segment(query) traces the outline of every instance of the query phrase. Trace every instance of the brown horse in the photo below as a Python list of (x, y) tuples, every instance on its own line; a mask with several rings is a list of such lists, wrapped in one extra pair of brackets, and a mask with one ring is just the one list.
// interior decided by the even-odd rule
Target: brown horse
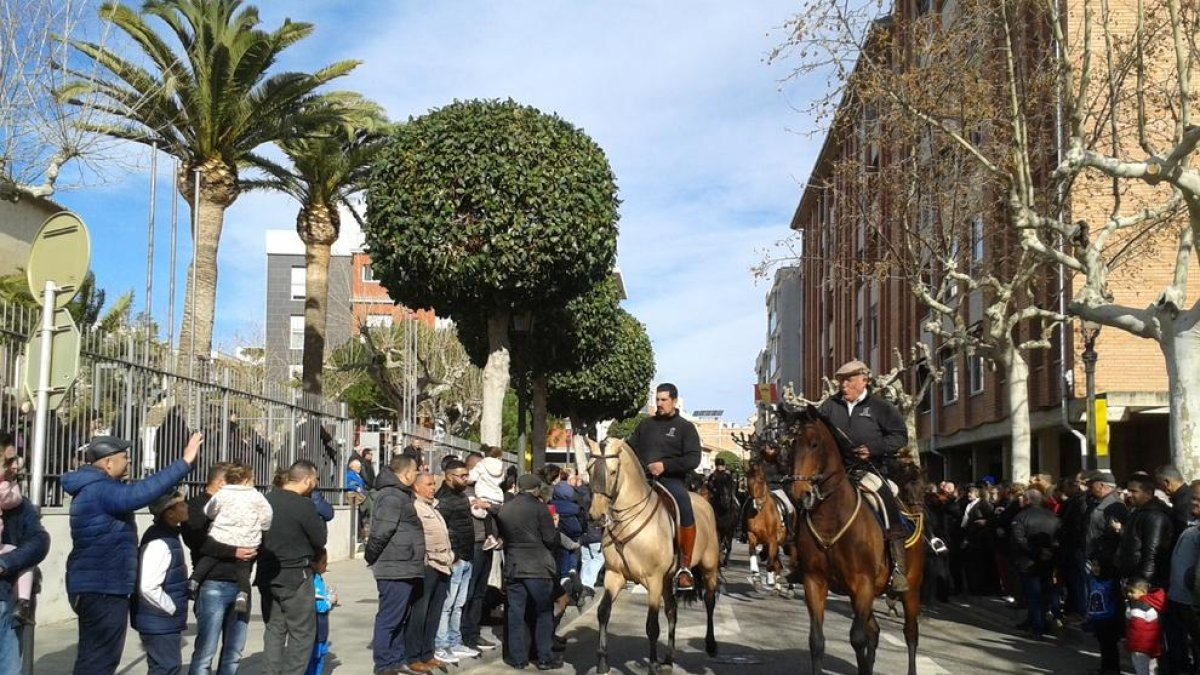
[[(591, 516), (605, 523), (602, 545), (605, 561), (604, 593), (598, 609), (599, 639), (597, 674), (609, 672), (607, 653), (609, 621), (613, 604), (630, 579), (646, 588), (648, 609), (646, 628), (650, 646), (650, 668), (654, 670), (657, 659), (660, 606), (664, 607), (668, 623), (668, 642), (663, 667), (669, 671), (674, 657), (677, 604), (673, 583), (678, 564), (675, 549), (675, 518), (665, 497), (647, 481), (643, 467), (631, 448), (624, 441), (614, 440), (603, 450), (593, 442), (589, 464), (590, 486), (594, 495)], [(689, 493), (696, 520), (696, 534), (692, 563), (696, 590), (703, 584), (707, 621), (705, 648), (710, 657), (717, 653), (713, 621), (719, 575), (719, 552), (714, 513), (706, 500), (694, 493)]]
[[(813, 673), (821, 673), (825, 647), (823, 625), (828, 591), (850, 595), (854, 617), (849, 637), (856, 654), (859, 675), (870, 675), (873, 671), (880, 628), (873, 612), (873, 602), (888, 586), (890, 569), (882, 529), (860, 491), (847, 476), (837, 442), (825, 421), (812, 405), (799, 409), (781, 408), (781, 420), (787, 427), (793, 475), (791, 493), (804, 512), (796, 529), (796, 566), (803, 575), (806, 602), (811, 620), (809, 643)], [(907, 577), (909, 590), (900, 597), (904, 610), (904, 631), (908, 652), (908, 675), (916, 675), (916, 651), (918, 643), (918, 619), (921, 609), (920, 591), (924, 566), (925, 547), (919, 528), (907, 551)]]
[(784, 517), (792, 517), (794, 530), (794, 515), (784, 516), (764, 478), (760, 464), (755, 463), (747, 474), (748, 498), (752, 500), (756, 515), (747, 521), (747, 538), (749, 549), (749, 561), (751, 569), (751, 582), (757, 590), (761, 587), (762, 582), (758, 567), (758, 555), (760, 545), (766, 551), (767, 586), (789, 598), (791, 594), (790, 584), (784, 589), (776, 585), (784, 581), (783, 566), (780, 555), (781, 549), (788, 548), (788, 527)]

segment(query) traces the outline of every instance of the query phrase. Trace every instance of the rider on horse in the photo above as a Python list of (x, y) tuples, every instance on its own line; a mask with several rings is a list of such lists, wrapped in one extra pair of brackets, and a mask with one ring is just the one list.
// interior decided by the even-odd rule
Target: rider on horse
[(695, 585), (690, 570), (696, 534), (695, 520), (690, 497), (685, 486), (686, 477), (699, 466), (702, 454), (699, 435), (694, 425), (679, 415), (677, 406), (678, 392), (674, 384), (662, 383), (656, 389), (656, 415), (640, 422), (626, 442), (632, 447), (646, 471), (671, 493), (677, 503), (680, 529), (679, 534), (682, 561), (676, 576), (676, 586), (681, 589), (690, 589)]
[[(794, 506), (786, 491), (786, 477), (791, 473), (784, 460), (776, 442), (768, 441), (763, 447), (755, 464), (761, 472), (764, 481), (767, 487), (775, 497), (783, 510), (781, 516), (789, 532), (791, 531), (791, 517), (794, 512)], [(747, 523), (754, 515), (751, 511), (754, 507), (754, 500), (748, 498), (742, 509), (742, 525), (748, 528)]]
[(869, 367), (860, 361), (849, 361), (835, 373), (841, 392), (827, 400), (819, 407), (820, 414), (835, 428), (841, 432), (839, 442), (848, 475), (857, 483), (865, 476), (872, 473), (879, 476), (881, 485), (877, 489), (886, 512), (890, 527), (886, 535), (890, 547), (893, 564), (891, 590), (897, 594), (907, 591), (905, 542), (909, 535), (900, 519), (899, 503), (886, 480), (900, 451), (908, 445), (907, 425), (899, 412), (890, 402), (872, 395), (868, 387)]
[(726, 463), (723, 458), (718, 457), (714, 461), (714, 470), (708, 477), (706, 481), (709, 492), (714, 495), (723, 494), (727, 491), (731, 494), (734, 492), (734, 482), (732, 474), (728, 471)]

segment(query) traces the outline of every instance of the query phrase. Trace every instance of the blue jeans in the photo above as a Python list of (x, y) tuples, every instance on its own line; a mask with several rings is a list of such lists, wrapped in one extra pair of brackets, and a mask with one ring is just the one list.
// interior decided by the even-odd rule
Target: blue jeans
[[(507, 622), (510, 665), (518, 665), (526, 663), (530, 651), (527, 646), (526, 637), (527, 627), (532, 624), (535, 649), (540, 663), (550, 663), (553, 659), (552, 645), (554, 628), (552, 591), (554, 585), (551, 579), (509, 579), (507, 585)], [(528, 621), (528, 615), (532, 615), (532, 621)]]
[(21, 673), (21, 664), (20, 643), (18, 631), (13, 621), (13, 612), (15, 605), (14, 599), (2, 599), (0, 603), (0, 673)]
[(74, 667), (74, 675), (110, 675), (116, 672), (124, 647), (129, 620), (129, 596), (92, 593), (69, 594), (70, 603), (78, 617), (78, 628), (77, 655)]
[(203, 583), (194, 606), (197, 628), (194, 651), (189, 669), (189, 675), (209, 675), (213, 672), (212, 663), (219, 653), (218, 675), (236, 675), (248, 634), (248, 615), (239, 615), (234, 608), (234, 602), (239, 591), (237, 583), (232, 581), (208, 580)]
[(467, 601), (462, 613), (461, 628), (463, 644), (470, 646), (477, 644), (481, 637), (481, 624), (485, 607), (488, 585), (488, 578), (493, 562), (493, 551), (483, 551), (481, 542), (476, 542), (474, 546), (471, 575), (467, 591)]
[(141, 634), (140, 638), (147, 657), (148, 675), (179, 675), (182, 671), (182, 636), (180, 632), (171, 634), (153, 635)]
[(1049, 608), (1049, 593), (1052, 585), (1050, 579), (1038, 574), (1023, 573), (1021, 577), (1023, 582), (1025, 598), (1027, 605), (1027, 620), (1030, 625), (1030, 630), (1037, 635), (1044, 635), (1047, 630), (1045, 616)]
[(413, 598), (421, 592), (421, 579), (395, 580), (377, 579), (379, 603), (374, 625), (374, 633), (372, 646), (375, 672), (379, 673), (406, 665), (405, 636), (405, 625), (408, 619)]
[(658, 476), (657, 481), (668, 490), (678, 503), (680, 527), (690, 527), (695, 525), (694, 514), (689, 494), (683, 479), (665, 476)]
[(460, 561), (452, 568), (447, 595), (444, 602), (435, 642), (435, 649), (448, 649), (462, 644), (461, 621), (463, 608), (467, 600), (467, 593), (471, 576), (472, 565), (470, 561)]
[(583, 585), (593, 589), (603, 585), (603, 580), (598, 580), (600, 573), (604, 568), (604, 560), (601, 543), (597, 542), (581, 547), (582, 561), (580, 579)]

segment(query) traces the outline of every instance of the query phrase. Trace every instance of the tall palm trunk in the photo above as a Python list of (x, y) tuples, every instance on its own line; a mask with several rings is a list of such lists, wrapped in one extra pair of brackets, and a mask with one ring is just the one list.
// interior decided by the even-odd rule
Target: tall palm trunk
[[(193, 233), (193, 259), (189, 267), (179, 347), (181, 365), (190, 366), (189, 359), (206, 360), (211, 355), (217, 280), (217, 253), (222, 232), (225, 211), (236, 199), (239, 193), (237, 168), (224, 164), (218, 159), (210, 159), (198, 166), (183, 170), (176, 178), (178, 187), (185, 200), (192, 207), (196, 223)], [(195, 204), (194, 169), (200, 170), (199, 205)]]
[(336, 209), (327, 204), (316, 203), (304, 205), (297, 219), (297, 230), (306, 247), (305, 252), (306, 267), (305, 280), (306, 286), (304, 346), (302, 364), (303, 391), (320, 396), (323, 390), (323, 370), (328, 318), (328, 283), (332, 244), (336, 241), (340, 228), (340, 219)]

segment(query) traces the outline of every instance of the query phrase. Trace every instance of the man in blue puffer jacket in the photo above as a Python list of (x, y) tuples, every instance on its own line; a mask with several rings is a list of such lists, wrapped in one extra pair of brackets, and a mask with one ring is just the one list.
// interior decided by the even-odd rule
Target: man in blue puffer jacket
[(137, 483), (127, 484), (120, 481), (128, 472), (130, 443), (110, 436), (98, 436), (91, 439), (85, 451), (87, 466), (62, 476), (63, 489), (74, 498), (69, 511), (73, 547), (67, 558), (66, 582), (69, 601), (78, 617), (78, 647), (74, 675), (101, 675), (114, 673), (120, 661), (129, 620), (129, 597), (135, 590), (138, 562), (138, 542), (133, 513), (172, 491), (189, 473), (203, 443), (203, 434), (195, 433), (190, 439), (181, 459), (155, 474)]

